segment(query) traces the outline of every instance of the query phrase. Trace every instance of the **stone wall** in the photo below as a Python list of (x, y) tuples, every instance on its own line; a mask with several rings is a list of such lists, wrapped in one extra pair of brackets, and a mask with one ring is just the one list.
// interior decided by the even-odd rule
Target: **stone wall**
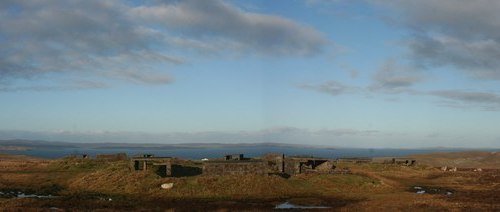
[(163, 177), (172, 175), (172, 162), (175, 158), (167, 157), (132, 157), (130, 161), (130, 168), (131, 170), (140, 171), (138, 170), (146, 171), (150, 169), (151, 169), (155, 170), (157, 174)]
[(361, 157), (357, 158), (338, 158), (336, 161), (339, 163), (370, 163), (372, 162), (372, 158), (364, 158)]
[(96, 155), (96, 160), (114, 161), (127, 160), (127, 158), (128, 158), (126, 153), (118, 153), (116, 154), (100, 154)]
[(249, 174), (262, 175), (266, 175), (268, 172), (264, 161), (258, 160), (248, 160), (246, 161), (213, 161), (205, 162), (203, 166), (203, 174), (206, 175), (245, 175)]
[(269, 173), (274, 174), (278, 174), (283, 172), (285, 164), (284, 163), (284, 155), (280, 154), (268, 154), (262, 157), (262, 158), (265, 162)]
[(285, 158), (285, 167), (284, 172), (289, 175), (301, 174), (301, 163), (307, 161), (307, 159), (293, 158)]
[(311, 158), (289, 157), (290, 158), (285, 158), (285, 167), (284, 169), (286, 174), (291, 175), (299, 174), (304, 173), (328, 173), (332, 172), (335, 167), (332, 161), (325, 159)]

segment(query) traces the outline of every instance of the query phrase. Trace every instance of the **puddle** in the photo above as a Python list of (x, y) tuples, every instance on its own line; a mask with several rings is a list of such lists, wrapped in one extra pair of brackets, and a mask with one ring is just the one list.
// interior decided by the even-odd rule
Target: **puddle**
[(18, 198), (54, 198), (58, 196), (46, 195), (42, 195), (28, 194), (20, 193), (22, 194), (18, 194), (17, 197)]
[(108, 201), (113, 201), (113, 199), (109, 197), (98, 197), (99, 200)]
[(329, 208), (331, 207), (323, 206), (308, 206), (298, 205), (292, 204), (288, 202), (286, 202), (276, 205), (275, 209), (324, 209)]
[(44, 199), (51, 198), (55, 198), (58, 196), (49, 195), (51, 194), (47, 195), (32, 194), (26, 193), (19, 191), (12, 190), (10, 191), (0, 191), (0, 197), (7, 198), (35, 198)]
[(410, 190), (411, 192), (415, 192), (417, 194), (434, 194), (450, 196), (453, 195), (454, 191), (448, 189), (436, 187), (417, 186), (413, 186)]

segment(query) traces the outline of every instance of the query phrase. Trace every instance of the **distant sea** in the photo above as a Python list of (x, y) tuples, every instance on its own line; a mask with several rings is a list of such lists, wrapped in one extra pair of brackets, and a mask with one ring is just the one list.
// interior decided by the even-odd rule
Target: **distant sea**
[[(94, 157), (98, 154), (104, 154), (125, 153), (129, 156), (144, 154), (153, 154), (157, 156), (176, 157), (186, 159), (219, 158), (227, 154), (243, 154), (247, 157), (257, 157), (269, 153), (273, 153), (289, 155), (314, 156), (315, 157), (332, 158), (332, 159), (344, 157), (393, 157), (404, 156), (414, 154), (421, 154), (437, 152), (452, 152), (469, 151), (470, 149), (451, 148), (427, 149), (374, 149), (352, 148), (308, 148), (286, 147), (225, 147), (223, 148), (197, 148), (175, 149), (141, 148), (108, 148), (104, 149), (92, 148), (56, 148), (52, 149), (46, 148), (26, 150), (22, 150), (0, 151), (3, 153), (25, 155), (51, 159), (59, 158), (71, 155), (76, 155), (87, 154)], [(499, 151), (499, 149), (474, 149), (474, 151)]]

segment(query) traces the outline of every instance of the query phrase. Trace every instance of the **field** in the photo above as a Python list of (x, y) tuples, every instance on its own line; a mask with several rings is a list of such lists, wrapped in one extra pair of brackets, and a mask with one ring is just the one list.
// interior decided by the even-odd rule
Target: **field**
[[(500, 210), (500, 171), (494, 169), (496, 164), (488, 160), (482, 172), (464, 171), (444, 172), (434, 166), (436, 162), (443, 163), (451, 163), (456, 160), (476, 161), (483, 153), (441, 154), (414, 156), (426, 162), (412, 167), (382, 164), (357, 164), (349, 163), (337, 164), (338, 168), (348, 167), (353, 174), (335, 174), (325, 175), (313, 174), (293, 176), (287, 179), (279, 176), (228, 176), (218, 177), (198, 175), (199, 176), (162, 178), (155, 174), (153, 170), (149, 172), (130, 171), (128, 161), (109, 162), (92, 160), (70, 159), (46, 160), (21, 156), (0, 155), (0, 208), (14, 210), (44, 209), (51, 210), (63, 209), (74, 210), (157, 210), (196, 211), (216, 210), (221, 211), (242, 210), (253, 211), (272, 210), (277, 205), (284, 202), (300, 205), (313, 206), (326, 206), (331, 208), (318, 210), (372, 210), (413, 211)], [(168, 191), (160, 188), (162, 183), (173, 183), (174, 187)], [(19, 192), (26, 195), (39, 195), (39, 197), (17, 198)], [(473, 162), (474, 167), (481, 167), (479, 163)]]

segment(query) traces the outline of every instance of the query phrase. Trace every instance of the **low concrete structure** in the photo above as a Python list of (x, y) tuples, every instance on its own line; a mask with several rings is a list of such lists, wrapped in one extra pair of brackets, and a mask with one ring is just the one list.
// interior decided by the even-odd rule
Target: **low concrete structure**
[(267, 169), (268, 173), (275, 174), (285, 173), (285, 155), (283, 154), (267, 154), (262, 157), (262, 160), (264, 160), (267, 167)]
[(244, 158), (243, 154), (239, 154), (231, 157), (226, 156), (224, 160), (208, 161), (204, 163), (203, 174), (208, 175), (235, 175), (256, 174), (261, 175), (270, 174), (287, 175), (287, 176), (305, 173), (332, 173), (335, 167), (332, 161), (328, 159), (309, 157), (301, 157), (297, 156), (293, 157), (287, 157), (283, 154), (268, 154), (259, 159)]
[(226, 155), (224, 156), (224, 160), (228, 161), (233, 160), (247, 160), (251, 158), (246, 158), (245, 159), (244, 154), (229, 154), (231, 155)]
[(155, 156), (150, 154), (146, 154), (141, 156), (132, 157), (130, 163), (131, 169), (136, 171), (140, 170), (145, 171), (152, 168), (157, 168), (158, 170), (158, 174), (162, 176), (171, 176), (172, 174), (172, 162), (173, 158), (171, 157), (153, 157)]
[(348, 158), (337, 158), (336, 161), (338, 163), (370, 163), (372, 162), (372, 158), (364, 157), (352, 157)]
[(416, 165), (416, 159), (412, 158), (400, 157), (377, 157), (372, 159), (372, 163), (387, 164), (394, 164), (398, 165), (411, 166)]
[(214, 176), (219, 175), (264, 175), (268, 174), (264, 161), (260, 160), (252, 160), (235, 160), (213, 161), (208, 161), (204, 163), (203, 168), (203, 175), (210, 175)]
[(330, 173), (336, 168), (332, 161), (328, 159), (309, 157), (285, 157), (284, 160), (284, 173), (291, 175), (306, 173)]
[(396, 164), (408, 166), (412, 166), (416, 164), (416, 159), (410, 158), (392, 158), (391, 162), (392, 164)]
[(116, 154), (100, 154), (96, 155), (96, 160), (109, 161), (114, 161), (127, 160), (128, 158), (126, 153), (118, 153)]
[[(287, 157), (283, 154), (270, 154), (258, 159), (245, 158), (243, 154), (237, 154), (235, 155), (227, 155), (220, 159), (208, 160), (202, 161), (201, 174), (210, 176), (231, 175), (265, 175), (274, 174), (287, 176), (305, 173), (333, 173), (335, 166), (332, 160), (322, 158), (306, 157)], [(159, 174), (163, 176), (174, 176), (171, 171), (175, 169), (175, 176), (182, 172), (193, 171), (186, 168), (194, 169), (198, 167), (186, 167), (178, 165), (172, 165), (174, 159), (170, 157), (154, 157), (154, 155), (145, 154), (140, 156), (132, 157), (130, 161), (131, 170), (148, 170), (152, 168), (159, 169)], [(180, 162), (178, 159), (176, 163)]]

